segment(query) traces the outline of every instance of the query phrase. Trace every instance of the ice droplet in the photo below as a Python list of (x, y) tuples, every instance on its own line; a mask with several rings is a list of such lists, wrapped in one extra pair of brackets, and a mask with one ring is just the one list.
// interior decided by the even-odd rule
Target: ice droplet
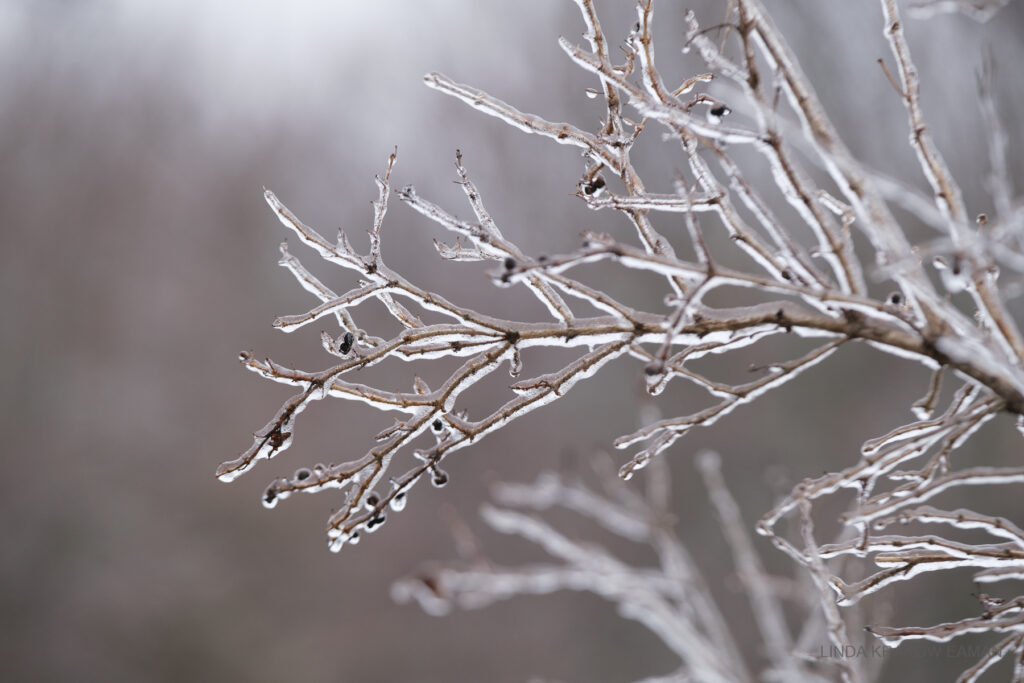
[(380, 512), (380, 514), (372, 518), (366, 522), (365, 527), (366, 531), (369, 533), (376, 531), (379, 527), (383, 525), (386, 520), (386, 514)]
[(446, 485), (449, 480), (449, 475), (445, 471), (438, 468), (434, 468), (431, 482), (435, 487), (440, 488)]
[(269, 509), (275, 507), (278, 501), (278, 493), (276, 487), (276, 481), (265, 490), (262, 500), (264, 507)]
[(509, 372), (510, 376), (515, 377), (519, 376), (523, 368), (521, 357), (518, 348), (515, 348), (509, 362)]
[(925, 421), (931, 418), (932, 414), (931, 410), (924, 406), (915, 404), (911, 408), (912, 414), (920, 421)]

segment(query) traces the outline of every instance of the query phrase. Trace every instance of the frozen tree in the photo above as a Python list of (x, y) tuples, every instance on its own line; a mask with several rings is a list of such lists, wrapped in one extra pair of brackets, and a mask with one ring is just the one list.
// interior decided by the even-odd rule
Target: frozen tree
[[(867, 167), (849, 152), (788, 45), (758, 0), (732, 0), (723, 24), (703, 28), (690, 13), (683, 50), (698, 53), (707, 69), (680, 82), (666, 82), (655, 66), (651, 0), (639, 2), (636, 22), (617, 46), (602, 27), (591, 0), (576, 0), (585, 25), (585, 43), (560, 42), (569, 58), (595, 79), (589, 95), (604, 101), (607, 113), (594, 131), (528, 114), (474, 87), (431, 72), (425, 84), (525, 132), (579, 149), (584, 163), (576, 194), (593, 211), (617, 211), (636, 233), (630, 243), (591, 231), (568, 253), (532, 257), (502, 234), (458, 153), (454, 171), (474, 217), (465, 220), (407, 187), (392, 191), (393, 153), (379, 179), (367, 252), (360, 252), (342, 231), (333, 242), (305, 224), (268, 190), (266, 200), (285, 227), (321, 258), (352, 273), (354, 284), (341, 294), (322, 282), (283, 245), (280, 263), (320, 302), (307, 312), (278, 318), (274, 326), (287, 332), (333, 316), (339, 331), (321, 334), (323, 349), (337, 359), (327, 369), (308, 372), (242, 352), (244, 367), (296, 389), (240, 456), (219, 466), (219, 479), (228, 482), (291, 446), (298, 415), (314, 401), (338, 397), (399, 414), (355, 461), (305, 467), (268, 485), (263, 500), (269, 508), (295, 493), (339, 489), (342, 503), (326, 524), (331, 550), (355, 543), (405, 506), (410, 491), (424, 478), (441, 487), (458, 466), (453, 455), (536, 408), (548, 405), (619, 358), (635, 358), (650, 395), (659, 395), (671, 381), (688, 383), (707, 396), (707, 406), (691, 414), (656, 418), (613, 444), (629, 454), (610, 469), (607, 456), (594, 455), (597, 485), (552, 471), (529, 485), (500, 485), (482, 517), (495, 532), (526, 537), (555, 559), (554, 564), (507, 568), (487, 561), (465, 531), (457, 531), (462, 561), (432, 566), (394, 585), (394, 595), (436, 614), (520, 595), (567, 589), (596, 592), (656, 634), (680, 659), (679, 671), (652, 680), (869, 680), (877, 673), (869, 659), (810, 657), (807, 643), (822, 633), (840, 649), (862, 628), (888, 648), (917, 638), (943, 643), (968, 633), (994, 633), (1000, 641), (960, 677), (972, 682), (1004, 657), (1012, 662), (1014, 680), (1024, 680), (1024, 597), (1012, 588), (1024, 575), (1024, 532), (1013, 521), (974, 510), (933, 507), (941, 493), (964, 487), (1024, 486), (1024, 466), (990, 467), (955, 460), (956, 451), (985, 423), (1007, 414), (1024, 434), (1024, 340), (1010, 309), (1024, 282), (1024, 203), (1014, 196), (990, 68), (979, 74), (978, 92), (992, 171), (985, 183), (995, 211), (972, 217), (926, 123), (919, 82), (895, 0), (881, 0), (891, 59), (878, 62), (905, 108), (910, 141), (931, 193)], [(847, 468), (803, 480), (756, 524), (756, 530), (792, 559), (806, 584), (798, 601), (803, 620), (795, 631), (786, 620), (781, 581), (767, 575), (712, 452), (697, 461), (767, 652), (762, 671), (750, 669), (684, 544), (672, 531), (662, 458), (687, 432), (725, 418), (855, 343), (866, 344), (932, 371), (907, 424), (866, 442)], [(489, 262), (494, 286), (517, 289), (544, 304), (546, 320), (512, 320), (472, 310), (417, 285), (385, 265), (382, 228), (392, 195), (449, 234), (434, 243), (442, 260)], [(1002, 590), (1001, 598), (978, 590), (978, 614), (933, 626), (866, 624), (857, 601), (924, 572), (972, 569), (974, 582)], [(620, 537), (653, 546), (659, 563), (638, 567), (597, 546), (576, 541), (534, 513), (556, 508), (570, 509)], [(579, 276), (580, 267), (596, 261), (655, 276), (664, 286), (663, 302), (651, 311), (630, 306)], [(753, 369), (744, 381), (708, 376), (695, 361), (714, 355), (727, 357), (783, 334), (810, 340), (811, 348)], [(410, 372), (407, 389), (360, 384), (356, 371), (387, 361), (427, 362), (445, 358), (461, 359), (445, 381), (432, 387)], [(648, 190), (630, 155), (643, 135), (659, 136), (685, 169), (662, 193)], [(467, 389), (504, 368), (514, 377), (503, 405), (479, 415), (459, 400)], [(845, 531), (830, 543), (815, 538), (814, 511), (844, 489), (855, 499), (839, 521)], [(370, 300), (383, 304), (402, 329), (389, 338), (358, 325), (355, 310)], [(574, 349), (575, 358), (553, 372), (533, 374), (521, 355), (537, 346)], [(957, 10), (986, 21), (1004, 2), (912, 2), (917, 16)], [(893, 208), (933, 228), (935, 238), (913, 245)], [(659, 232), (651, 216), (676, 213), (685, 240)], [(653, 463), (646, 494), (630, 478)], [(752, 158), (771, 167), (768, 181), (750, 169)]]

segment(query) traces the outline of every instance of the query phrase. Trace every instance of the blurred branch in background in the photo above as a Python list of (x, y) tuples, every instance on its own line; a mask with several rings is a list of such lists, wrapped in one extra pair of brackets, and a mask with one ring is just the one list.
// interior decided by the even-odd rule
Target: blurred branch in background
[(941, 13), (961, 13), (978, 22), (987, 22), (995, 16), (999, 10), (1006, 6), (1012, 0), (915, 0), (910, 3), (910, 15), (915, 18), (926, 19)]
[[(446, 615), (453, 606), (473, 610), (502, 599), (561, 590), (590, 591), (616, 604), (620, 615), (643, 624), (678, 656), (683, 666), (675, 673), (646, 681), (751, 681), (760, 680), (805, 681), (831, 680), (831, 661), (821, 658), (819, 637), (827, 628), (830, 647), (843, 648), (856, 642), (859, 648), (870, 647), (859, 633), (855, 642), (837, 613), (830, 591), (814, 589), (807, 574), (791, 579), (767, 575), (734, 499), (724, 484), (718, 454), (705, 450), (696, 459), (735, 564), (737, 580), (750, 605), (760, 639), (756, 650), (768, 662), (763, 671), (750, 671), (738, 642), (687, 547), (675, 534), (663, 485), (644, 496), (615, 476), (609, 457), (597, 453), (590, 462), (600, 488), (590, 488), (583, 474), (544, 473), (532, 484), (500, 484), (492, 492), (499, 507), (485, 506), (481, 515), (494, 532), (522, 536), (560, 562), (510, 568), (494, 564), (481, 554), (477, 543), (461, 539), (457, 546), (471, 550), (459, 564), (429, 565), (393, 586), (392, 596), (401, 603), (415, 599), (428, 614)], [(653, 548), (658, 565), (647, 567), (621, 560), (599, 545), (566, 538), (558, 529), (527, 511), (544, 512), (559, 508), (575, 512), (607, 531), (633, 543), (646, 544)], [(863, 680), (878, 672), (882, 659), (850, 659), (842, 662), (849, 680)], [(649, 477), (663, 482), (667, 474), (661, 466), (653, 468)], [(791, 633), (786, 613), (797, 614), (798, 633)], [(468, 533), (460, 523), (452, 527), (457, 536)]]

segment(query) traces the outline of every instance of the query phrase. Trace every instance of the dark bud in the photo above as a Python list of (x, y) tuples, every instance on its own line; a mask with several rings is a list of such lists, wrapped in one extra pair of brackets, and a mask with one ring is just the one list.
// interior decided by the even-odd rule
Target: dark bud
[(433, 472), (432, 482), (434, 486), (438, 487), (442, 487), (448, 483), (449, 478), (447, 473), (442, 470), (438, 469)]
[(597, 175), (591, 180), (583, 185), (582, 191), (587, 195), (593, 195), (599, 192), (603, 188), (605, 187), (606, 183), (604, 179), (601, 175)]
[(432, 427), (435, 432), (440, 432), (443, 428), (443, 424), (440, 419), (436, 419), (432, 424)]
[(664, 372), (664, 368), (660, 362), (652, 362), (645, 366), (644, 373), (648, 376), (653, 376), (661, 374)]
[(546, 255), (542, 255), (544, 254), (538, 256), (537, 261), (542, 264), (546, 263), (549, 259), (550, 258)]
[(274, 503), (277, 497), (277, 492), (272, 486), (265, 491), (263, 498), (264, 503), (268, 505)]
[(721, 118), (729, 112), (729, 109), (724, 105), (718, 105), (718, 106), (711, 108), (710, 112), (713, 116)]
[(903, 302), (903, 298), (901, 292), (892, 292), (888, 298), (888, 302), (893, 305), (900, 306)]
[(303, 468), (296, 471), (294, 478), (298, 481), (302, 481), (308, 479), (312, 474), (310, 470), (305, 468)]
[(375, 507), (379, 504), (380, 500), (379, 495), (375, 492), (371, 491), (365, 498), (365, 505), (369, 508)]
[(291, 436), (291, 432), (281, 432), (279, 427), (268, 436), (268, 440), (271, 446), (275, 449), (280, 448), (284, 443), (287, 438)]
[(339, 351), (341, 354), (345, 354), (349, 353), (351, 349), (354, 342), (354, 336), (352, 332), (346, 332), (339, 346)]
[(510, 271), (516, 268), (517, 263), (511, 256), (504, 258), (504, 266), (507, 271)]

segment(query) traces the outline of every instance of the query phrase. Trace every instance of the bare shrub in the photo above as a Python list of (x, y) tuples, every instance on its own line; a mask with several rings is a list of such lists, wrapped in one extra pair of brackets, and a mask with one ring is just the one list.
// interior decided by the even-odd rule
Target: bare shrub
[[(617, 471), (627, 481), (695, 427), (711, 425), (822, 362), (848, 344), (863, 343), (930, 369), (933, 374), (907, 424), (866, 442), (850, 467), (803, 481), (757, 524), (756, 530), (793, 559), (813, 588), (801, 594), (802, 627), (794, 634), (786, 622), (778, 581), (766, 575), (712, 453), (698, 461), (766, 647), (765, 677), (781, 680), (867, 680), (876, 673), (867, 660), (803, 657), (808, 639), (824, 631), (833, 646), (845, 647), (861, 618), (851, 606), (867, 595), (926, 572), (970, 568), (977, 583), (1004, 585), (1024, 577), (1024, 532), (1009, 520), (972, 510), (932, 507), (939, 494), (962, 487), (1024, 484), (1024, 466), (994, 467), (954, 463), (953, 454), (984, 424), (1007, 413), (1024, 432), (1024, 341), (1006, 303), (1020, 292), (1024, 261), (1024, 204), (1014, 197), (989, 69), (979, 76), (979, 100), (989, 141), (993, 214), (969, 217), (957, 184), (929, 132), (920, 99), (920, 85), (894, 0), (881, 0), (892, 62), (879, 61), (906, 109), (910, 141), (932, 193), (931, 197), (856, 160), (839, 137), (796, 59), (758, 0), (735, 0), (723, 25), (701, 28), (691, 14), (684, 49), (697, 51), (709, 70), (679, 83), (665, 83), (654, 63), (651, 1), (641, 2), (619, 64), (590, 0), (576, 0), (586, 26), (586, 46), (561, 41), (567, 56), (597, 79), (592, 94), (606, 102), (606, 115), (597, 131), (546, 120), (438, 73), (425, 76), (427, 85), (523, 131), (581, 149), (585, 164), (576, 194), (590, 209), (618, 211), (635, 229), (635, 243), (589, 232), (571, 252), (533, 258), (503, 236), (458, 155), (455, 174), (475, 217), (466, 221), (407, 187), (396, 192), (400, 201), (450, 233), (453, 241), (434, 243), (443, 260), (492, 262), (491, 278), (498, 288), (522, 287), (545, 306), (549, 320), (510, 320), (467, 309), (405, 279), (382, 260), (382, 228), (392, 191), (393, 153), (379, 179), (368, 253), (359, 253), (343, 232), (332, 242), (299, 220), (269, 191), (265, 198), (282, 223), (323, 259), (354, 273), (356, 284), (338, 295), (283, 246), (281, 262), (320, 303), (306, 313), (278, 318), (274, 326), (288, 332), (333, 315), (340, 331), (321, 335), (324, 350), (339, 360), (326, 370), (304, 371), (242, 353), (246, 369), (297, 388), (241, 455), (217, 470), (227, 482), (291, 446), (297, 416), (312, 402), (333, 396), (404, 415), (379, 433), (364, 456), (348, 462), (314, 466), (270, 483), (263, 500), (269, 508), (294, 493), (340, 488), (344, 501), (327, 523), (333, 551), (380, 527), (423, 477), (443, 487), (450, 455), (535, 409), (549, 404), (620, 356), (640, 359), (648, 393), (658, 395), (672, 381), (686, 382), (708, 395), (707, 406), (694, 413), (654, 420), (614, 444), (632, 452)], [(396, 599), (417, 599), (428, 612), (479, 606), (516, 595), (566, 589), (591, 591), (617, 603), (624, 616), (642, 622), (681, 658), (681, 669), (663, 680), (754, 680), (684, 545), (670, 530), (667, 493), (644, 496), (605, 471), (600, 489), (551, 472), (529, 485), (500, 485), (483, 518), (496, 532), (526, 537), (559, 561), (554, 564), (502, 569), (471, 552), (458, 563), (434, 566), (395, 585)], [(892, 648), (914, 638), (942, 642), (970, 633), (998, 633), (1001, 641), (961, 677), (972, 681), (1005, 656), (1015, 661), (1014, 680), (1024, 680), (1024, 595), (980, 595), (978, 615), (929, 627), (866, 627), (873, 636)], [(599, 547), (575, 541), (532, 513), (558, 507), (574, 510), (623, 538), (652, 545), (661, 563), (654, 567), (636, 567)], [(708, 376), (692, 367), (702, 357), (729, 355), (782, 334), (813, 340), (813, 348), (764, 366), (742, 382)], [(654, 275), (664, 284), (664, 306), (642, 311), (577, 278), (579, 266), (600, 261)], [(443, 382), (433, 388), (415, 376), (408, 391), (360, 384), (353, 373), (386, 360), (427, 361), (443, 358), (465, 359)], [(644, 135), (663, 135), (688, 169), (665, 194), (648, 190), (630, 157), (633, 145)], [(480, 416), (459, 401), (464, 391), (504, 367), (515, 379), (502, 406)], [(814, 506), (843, 490), (853, 490), (856, 502), (840, 519), (847, 532), (830, 544), (815, 540)], [(383, 304), (403, 329), (388, 339), (357, 325), (353, 310), (371, 299)], [(519, 354), (536, 346), (574, 349), (577, 356), (556, 371), (531, 376)], [(649, 217), (656, 213), (677, 213), (689, 239), (684, 257)], [(984, 20), (1003, 3), (919, 2), (919, 14), (960, 9)], [(896, 206), (935, 230), (936, 238), (913, 245), (891, 209)], [(726, 266), (705, 237), (710, 229), (726, 231), (743, 267)], [(745, 169), (750, 149), (772, 168), (770, 183)], [(748, 293), (744, 305), (709, 305), (717, 291)], [(848, 559), (867, 558), (873, 566), (866, 574), (855, 571)], [(799, 220), (782, 219), (773, 208), (782, 200)], [(778, 524), (788, 517), (799, 533), (786, 535)], [(890, 529), (908, 523), (915, 531), (901, 536)]]

